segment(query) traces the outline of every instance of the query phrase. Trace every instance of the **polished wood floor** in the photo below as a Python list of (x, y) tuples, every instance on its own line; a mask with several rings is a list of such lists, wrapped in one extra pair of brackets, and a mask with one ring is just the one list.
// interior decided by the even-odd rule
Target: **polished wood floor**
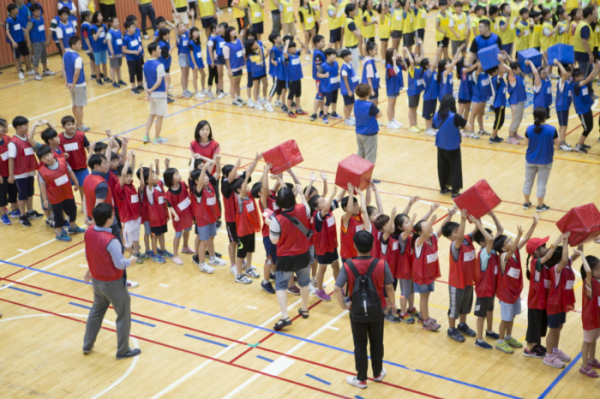
[[(354, 372), (353, 347), (348, 317), (335, 302), (321, 302), (311, 296), (310, 319), (298, 319), (280, 335), (271, 330), (279, 312), (275, 297), (263, 293), (258, 280), (247, 286), (236, 284), (225, 266), (210, 275), (200, 273), (187, 254), (183, 266), (146, 262), (128, 269), (129, 277), (141, 284), (132, 291), (132, 346), (140, 346), (143, 355), (133, 360), (115, 361), (114, 311), (107, 312), (105, 326), (91, 355), (81, 355), (84, 326), (93, 291), (82, 280), (86, 269), (82, 236), (76, 236), (67, 244), (55, 241), (53, 232), (39, 219), (28, 229), (16, 223), (1, 229), (0, 270), (4, 286), (0, 287), (0, 334), (1, 360), (0, 397), (98, 398), (232, 398), (322, 398), (330, 396), (364, 398), (431, 397), (454, 398), (598, 398), (600, 382), (578, 374), (582, 335), (581, 314), (581, 280), (576, 281), (577, 310), (568, 314), (559, 347), (574, 359), (565, 370), (551, 369), (539, 360), (523, 357), (520, 349), (512, 355), (476, 348), (472, 338), (459, 345), (447, 337), (448, 276), (448, 242), (442, 239), (439, 252), (443, 275), (430, 299), (432, 315), (443, 325), (437, 334), (422, 330), (420, 325), (385, 324), (386, 384), (371, 383), (364, 392), (345, 384), (344, 378)], [(130, 139), (139, 163), (170, 157), (172, 166), (188, 170), (189, 146), (197, 121), (205, 119), (210, 122), (226, 163), (233, 163), (240, 155), (246, 168), (255, 154), (290, 139), (297, 140), (305, 160), (295, 171), (305, 183), (312, 171), (325, 170), (332, 181), (339, 161), (357, 150), (353, 129), (336, 120), (327, 125), (301, 117), (292, 120), (281, 112), (270, 113), (232, 106), (230, 97), (219, 99), (181, 99), (180, 72), (176, 60), (171, 71), (176, 101), (169, 106), (169, 115), (164, 121), (163, 136), (171, 140), (166, 145), (141, 144), (149, 107), (144, 98), (130, 94), (128, 87), (118, 90), (88, 82), (89, 103), (85, 110), (85, 124), (93, 128), (86, 134), (91, 142), (104, 139), (105, 128)], [(404, 208), (409, 196), (420, 195), (421, 201), (412, 208), (422, 215), (434, 201), (451, 208), (451, 198), (439, 195), (434, 138), (408, 132), (405, 91), (399, 97), (395, 116), (405, 127), (399, 130), (381, 129), (375, 178), (382, 180), (380, 188), (386, 213), (394, 206)], [(533, 212), (521, 210), (525, 145), (489, 144), (484, 140), (464, 139), (462, 149), (465, 188), (485, 178), (503, 200), (496, 212), (509, 235), (516, 233), (518, 224), (528, 229)], [(592, 148), (588, 154), (557, 152), (545, 202), (553, 209), (543, 215), (535, 236), (559, 235), (555, 223), (571, 207), (595, 201), (600, 193), (600, 150), (595, 128), (588, 141)], [(20, 114), (32, 120), (47, 119), (58, 125), (62, 116), (70, 114), (71, 103), (61, 76), (20, 82), (12, 69), (0, 76), (1, 116), (9, 120)], [(302, 106), (311, 111), (315, 93), (310, 64), (304, 66)], [(523, 342), (527, 324), (526, 307), (516, 319), (513, 335)], [(568, 140), (574, 146), (582, 130), (578, 119), (572, 115)], [(227, 255), (227, 236), (220, 230), (216, 241), (217, 251)], [(259, 242), (253, 261), (261, 275), (264, 251)], [(433, 47), (433, 19), (429, 19), (426, 44)], [(295, 315), (300, 297), (289, 296), (290, 314)], [(600, 257), (600, 248), (588, 243), (584, 251)], [(530, 103), (520, 133), (532, 122)], [(51, 69), (60, 71), (60, 58), (50, 57)], [(329, 270), (327, 292), (333, 291), (332, 275)], [(493, 115), (486, 112), (486, 123), (491, 130)], [(385, 116), (386, 98), (383, 94), (380, 105)], [(468, 323), (475, 329), (475, 316), (469, 316)], [(501, 311), (496, 305), (496, 331)], [(527, 280), (522, 296), (526, 306)], [(167, 235), (168, 244), (174, 238), (171, 230)], [(507, 138), (507, 125), (499, 135)], [(441, 208), (437, 214), (444, 217), (446, 210)]]

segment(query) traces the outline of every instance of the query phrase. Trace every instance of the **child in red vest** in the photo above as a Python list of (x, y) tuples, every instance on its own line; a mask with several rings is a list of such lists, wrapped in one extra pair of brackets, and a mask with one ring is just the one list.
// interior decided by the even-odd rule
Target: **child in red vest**
[[(210, 273), (214, 272), (214, 266), (225, 266), (226, 262), (218, 258), (215, 253), (214, 240), (217, 234), (217, 229), (216, 224), (220, 214), (220, 209), (218, 203), (216, 188), (215, 187), (220, 176), (220, 155), (216, 155), (216, 169), (214, 162), (206, 162), (201, 169), (194, 170), (191, 174), (191, 180), (194, 184), (192, 192), (192, 212), (195, 220), (198, 237), (196, 248), (196, 255), (193, 256), (193, 260), (198, 266), (201, 272)], [(207, 249), (210, 257), (208, 266), (205, 261), (205, 256)], [(216, 175), (212, 176), (208, 171), (212, 169), (216, 171)]]
[[(236, 205), (236, 225), (238, 240), (238, 245), (236, 257), (236, 266), (235, 281), (239, 283), (249, 284), (253, 281), (246, 276), (258, 278), (261, 276), (251, 268), (252, 260), (252, 255), (255, 249), (255, 233), (261, 231), (261, 226), (260, 215), (255, 200), (248, 189), (248, 182), (258, 162), (262, 158), (261, 154), (257, 154), (253, 162), (250, 166), (244, 178), (242, 185), (237, 191), (235, 197)], [(242, 267), (246, 259), (246, 267), (244, 273), (242, 273)]]
[(499, 331), (499, 338), (495, 347), (504, 352), (510, 354), (514, 352), (512, 348), (522, 348), (523, 344), (512, 337), (512, 330), (514, 323), (514, 317), (521, 313), (521, 303), (520, 296), (523, 289), (523, 281), (521, 260), (519, 251), (526, 245), (539, 221), (539, 215), (535, 215), (533, 221), (532, 225), (522, 240), (523, 230), (521, 226), (517, 227), (518, 232), (517, 237), (513, 240), (505, 235), (501, 235), (494, 239), (493, 249), (498, 255), (498, 276), (496, 292), (501, 308), (501, 321)]
[[(61, 124), (65, 131), (59, 136), (61, 148), (65, 154), (69, 154), (67, 162), (75, 174), (79, 186), (83, 186), (83, 182), (89, 173), (87, 166), (87, 159), (88, 157), (86, 151), (90, 148), (90, 143), (83, 132), (77, 130), (75, 118), (72, 116), (66, 116), (61, 119)], [(83, 204), (83, 190), (80, 190), (81, 203)], [(71, 185), (75, 185), (73, 181)]]
[[(309, 251), (310, 255), (311, 277), (310, 294), (315, 295), (318, 288), (317, 277), (319, 263), (315, 252), (316, 238), (316, 234), (313, 234), (309, 240), (311, 245)], [(309, 184), (304, 190), (304, 195), (308, 203), (314, 197), (319, 196), (319, 190), (313, 185), (316, 180), (316, 175), (314, 171), (311, 171), (310, 176)], [(326, 197), (328, 192), (327, 174), (321, 169), (321, 177), (323, 181), (323, 190), (322, 197)], [(301, 185), (300, 181), (291, 168), (288, 171), (293, 180), (295, 185)], [(315, 221), (313, 216), (309, 220), (309, 228), (315, 233)], [(289, 288), (288, 291), (292, 290), (294, 295), (299, 295), (300, 293), (299, 289), (295, 284)], [(323, 283), (322, 287), (325, 288), (327, 284)]]
[(0, 118), (0, 219), (4, 225), (11, 225), (12, 223), (6, 213), (5, 207), (9, 204), (11, 204), (12, 212), (10, 213), (10, 217), (18, 217), (19, 213), (17, 205), (17, 193), (16, 186), (8, 182), (9, 171), (8, 164), (8, 160), (9, 154), (8, 149), (8, 145), (11, 140), (10, 136), (8, 136), (8, 122), (4, 119)]
[[(342, 218), (342, 225), (340, 231), (340, 254), (343, 264), (346, 259), (350, 259), (358, 256), (353, 242), (353, 238), (356, 233), (361, 230), (365, 230), (371, 233), (371, 223), (367, 213), (366, 204), (363, 192), (358, 190), (350, 183), (348, 183), (348, 196), (341, 199), (341, 209), (345, 212)], [(361, 200), (360, 207), (354, 195), (355, 193), (360, 195)]]
[[(476, 253), (473, 238), (475, 231), (465, 235), (466, 222), (469, 215), (465, 208), (461, 212), (461, 223), (449, 222), (442, 226), (442, 234), (451, 241), (449, 263), (449, 306), (448, 319), (449, 323), (448, 336), (458, 342), (465, 342), (464, 334), (470, 337), (475, 337), (476, 333), (466, 323), (467, 316), (471, 311), (473, 299), (473, 286), (475, 282), (476, 271)], [(450, 218), (456, 210), (456, 208), (449, 212)], [(456, 319), (460, 320), (458, 327), (456, 329)]]
[(225, 216), (226, 228), (229, 241), (228, 252), (231, 263), (231, 270), (233, 271), (235, 267), (236, 250), (238, 241), (236, 222), (236, 208), (235, 191), (240, 187), (243, 182), (243, 178), (238, 177), (238, 172), (241, 162), (241, 158), (238, 159), (235, 165), (226, 165), (222, 168), (221, 189), (221, 193), (223, 197), (223, 204)]
[[(42, 146), (37, 151), (37, 156), (43, 162), (39, 169), (39, 179), (42, 196), (42, 200), (45, 204), (45, 208), (51, 208), (54, 215), (54, 229), (56, 233), (56, 239), (62, 241), (70, 242), (71, 238), (63, 228), (65, 221), (63, 218), (63, 212), (68, 215), (70, 224), (68, 229), (68, 233), (73, 234), (86, 232), (75, 223), (77, 212), (77, 208), (73, 196), (73, 190), (69, 183), (71, 179), (75, 179), (74, 174), (66, 162), (64, 158), (55, 159), (53, 152), (48, 146)], [(80, 188), (76, 184), (73, 189), (76, 191)]]
[(158, 173), (154, 172), (153, 164), (151, 163), (149, 169), (143, 169), (143, 178), (140, 179), (140, 189), (142, 197), (142, 211), (146, 233), (151, 235), (152, 249), (151, 259), (158, 263), (166, 263), (165, 258), (172, 258), (174, 255), (167, 251), (165, 247), (165, 234), (168, 230), (167, 224), (168, 220), (168, 214), (165, 196), (165, 192), (162, 181), (160, 181)]
[(114, 197), (119, 209), (121, 221), (123, 225), (122, 233), (125, 247), (131, 256), (137, 257), (137, 264), (144, 263), (140, 253), (139, 241), (141, 224), (142, 220), (141, 215), (141, 206), (139, 198), (139, 194), (133, 183), (133, 171), (135, 168), (135, 154), (133, 149), (126, 160), (124, 165), (119, 166), (117, 171), (119, 178), (118, 184), (112, 188)]
[[(375, 231), (374, 238), (374, 243), (378, 243), (377, 247), (373, 247), (371, 254), (374, 258), (382, 259), (386, 261), (390, 269), (392, 276), (396, 273), (397, 254), (398, 250), (393, 250), (394, 246), (397, 248), (397, 242), (391, 235), (394, 231), (394, 220), (396, 216), (396, 207), (394, 207), (390, 216), (379, 214), (372, 223)], [(394, 323), (399, 323), (401, 320), (399, 316), (391, 310), (384, 315), (385, 320)], [(395, 303), (395, 298), (387, 298), (387, 292), (385, 301)], [(394, 278), (394, 292), (398, 281)]]
[(167, 203), (175, 233), (173, 244), (174, 251), (172, 261), (176, 264), (183, 265), (183, 261), (179, 258), (179, 246), (182, 236), (184, 241), (182, 249), (182, 253), (195, 254), (195, 251), (189, 247), (189, 236), (193, 225), (192, 202), (190, 198), (190, 192), (186, 183), (182, 181), (182, 178), (178, 170), (174, 168), (167, 168), (164, 173), (163, 177), (165, 185), (168, 189), (166, 196)]
[(591, 368), (600, 368), (600, 363), (596, 358), (596, 342), (600, 335), (600, 260), (593, 256), (584, 257), (583, 252), (575, 250), (575, 253), (582, 257), (583, 263), (581, 270), (581, 275), (584, 282), (584, 289), (582, 293), (582, 298), (583, 302), (582, 309), (582, 318), (584, 333), (584, 338), (582, 348), (582, 365), (579, 371), (586, 376), (594, 378), (599, 378), (599, 374)]
[(548, 323), (547, 318), (546, 304), (548, 291), (550, 287), (550, 277), (548, 269), (545, 264), (552, 256), (557, 246), (563, 241), (562, 234), (550, 248), (545, 247), (549, 237), (541, 238), (533, 238), (528, 241), (526, 248), (528, 255), (526, 263), (526, 276), (529, 281), (528, 306), (528, 321), (526, 337), (526, 347), (524, 350), (524, 356), (542, 359), (546, 353), (546, 348), (541, 345), (541, 338), (546, 336)]
[(556, 248), (555, 252), (548, 262), (550, 279), (550, 288), (547, 295), (547, 301), (546, 305), (548, 316), (548, 323), (549, 331), (546, 340), (547, 351), (543, 361), (546, 365), (557, 368), (564, 368), (566, 363), (570, 362), (571, 358), (559, 349), (559, 343), (561, 331), (566, 320), (566, 313), (574, 309), (576, 301), (574, 292), (575, 276), (572, 266), (573, 262), (581, 255), (578, 253), (583, 250), (583, 245), (577, 246), (578, 252), (574, 253), (572, 257), (568, 257), (568, 240), (570, 236), (570, 232), (566, 232), (563, 236), (563, 245)]

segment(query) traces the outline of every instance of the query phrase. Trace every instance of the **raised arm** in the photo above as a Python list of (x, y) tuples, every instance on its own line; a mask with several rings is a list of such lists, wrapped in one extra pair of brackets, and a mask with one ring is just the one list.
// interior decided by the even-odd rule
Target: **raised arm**
[(405, 208), (404, 209), (402, 213), (408, 215), (413, 205), (420, 200), (420, 197), (418, 196), (412, 196), (414, 197), (410, 197), (409, 202)]
[(396, 214), (396, 207), (393, 207), (392, 210), (389, 221), (388, 222), (384, 227), (384, 229), (383, 240), (387, 240), (392, 233), (393, 233), (395, 228), (394, 225), (394, 221)]
[(332, 203), (337, 191), (337, 186), (334, 186), (332, 192), (328, 198), (326, 199), (325, 204), (322, 209), (320, 213), (321, 213), (321, 218), (325, 218), (325, 215), (330, 211)]
[(295, 185), (301, 185), (301, 183), (299, 179), (296, 175), (292, 169), (291, 167), (287, 172), (291, 177)]
[(470, 215), (469, 220), (476, 225), (477, 229), (481, 232), (484, 237), (486, 244), (486, 251), (488, 254), (491, 253), (493, 246), (494, 238), (483, 226), (480, 220), (475, 218), (474, 216)]
[(428, 220), (435, 211), (439, 208), (440, 204), (438, 203), (433, 203), (432, 205), (431, 203), (430, 210), (419, 220)]
[(376, 185), (372, 182), (371, 181), (371, 186), (373, 191), (375, 194), (376, 204), (380, 215), (381, 214), (385, 214), (384, 210), (383, 205), (380, 194)]
[(496, 233), (495, 237), (497, 237), (503, 234), (504, 233), (504, 229), (494, 212), (490, 212), (489, 215), (494, 221), (496, 228)]
[(570, 232), (566, 232), (563, 236), (563, 250), (560, 262), (556, 265), (556, 273), (560, 273), (564, 267), (568, 264), (569, 259), (568, 250), (569, 246), (568, 245), (568, 240), (570, 236)]
[(539, 222), (540, 218), (539, 214), (537, 214), (533, 216), (533, 222), (530, 228), (527, 233), (520, 242), (519, 241), (518, 248), (519, 250), (523, 248), (531, 237), (536, 227)]
[(512, 243), (509, 249), (504, 255), (504, 257), (501, 257), (501, 268), (503, 272), (504, 272), (508, 259), (513, 256), (515, 252), (519, 250), (519, 244), (523, 233), (523, 229), (520, 225), (518, 226), (517, 227), (518, 233), (516, 238), (515, 239)]
[(459, 249), (462, 244), (464, 238), (466, 225), (466, 221), (469, 215), (466, 209), (461, 210), (461, 223), (460, 223), (456, 237), (453, 243), (455, 249)]
[(328, 184), (327, 175), (323, 169), (322, 168), (320, 172), (323, 182), (323, 188), (322, 197), (324, 197), (325, 198), (328, 192)]
[(353, 185), (350, 183), (348, 183), (348, 200), (345, 213), (342, 217), (342, 222), (344, 227), (348, 226), (349, 219), (353, 216), (354, 210), (354, 194), (355, 190)]
[[(582, 250), (578, 249), (574, 251), (574, 255), (575, 254), (582, 257), (583, 267), (586, 273), (586, 276), (585, 281), (588, 287), (592, 287), (592, 271), (586, 259)], [(589, 297), (588, 292), (589, 291), (584, 289), (584, 294)]]
[(416, 246), (422, 246), (427, 239), (428, 239), (433, 225), (437, 220), (438, 217), (437, 214), (433, 214), (435, 215), (432, 215), (431, 219), (427, 221), (423, 221), (421, 224), (421, 233), (417, 239), (416, 244)]
[(363, 225), (365, 230), (370, 232), (371, 230), (371, 222), (368, 216), (367, 207), (365, 201), (364, 194), (362, 191), (358, 191), (358, 192), (360, 196), (361, 203), (360, 204), (360, 209), (363, 220)]
[(272, 164), (268, 163), (266, 163), (263, 170), (262, 181), (262, 185), (260, 193), (260, 199), (263, 209), (267, 209), (268, 203), (267, 198), (268, 200), (269, 187), (268, 178), (269, 172), (272, 166)]

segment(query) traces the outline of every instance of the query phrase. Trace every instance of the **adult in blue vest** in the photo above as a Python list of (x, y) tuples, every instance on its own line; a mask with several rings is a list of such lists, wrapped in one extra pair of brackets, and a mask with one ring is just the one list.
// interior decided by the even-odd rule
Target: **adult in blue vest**
[(486, 19), (483, 19), (479, 21), (478, 29), (479, 28), (480, 35), (476, 36), (472, 42), (469, 50), (471, 54), (471, 64), (473, 64), (477, 58), (478, 51), (491, 46), (497, 44), (499, 49), (502, 49), (502, 41), (499, 36), (491, 32), (490, 27), (490, 21)]
[(525, 136), (528, 141), (526, 154), (525, 173), (525, 180), (523, 188), (524, 200), (523, 209), (529, 209), (532, 205), (530, 201), (530, 196), (533, 184), (537, 173), (537, 194), (538, 204), (536, 208), (536, 212), (543, 212), (551, 209), (544, 202), (546, 188), (553, 162), (554, 146), (559, 146), (559, 138), (558, 133), (555, 127), (545, 123), (548, 117), (546, 108), (542, 107), (536, 107), (533, 112), (534, 120), (534, 125), (528, 127)]
[(83, 59), (79, 56), (78, 52), (82, 50), (82, 42), (80, 36), (74, 36), (69, 39), (69, 44), (70, 48), (66, 51), (63, 57), (63, 72), (66, 82), (66, 87), (70, 92), (72, 100), (72, 109), (77, 125), (77, 129), (81, 131), (87, 131), (91, 129), (83, 124), (83, 107), (87, 105), (87, 92), (85, 76), (83, 64)]
[[(446, 94), (441, 100), (439, 110), (434, 116), (433, 121), (433, 128), (438, 130), (435, 140), (435, 144), (438, 149), (438, 176), (440, 187), (440, 194), (452, 193), (452, 198), (459, 196), (459, 192), (462, 187), (462, 163), (460, 147), (461, 139), (460, 128), (471, 131), (472, 129), (468, 122), (462, 117), (456, 113), (456, 106), (454, 97), (450, 94)], [(449, 185), (453, 189), (448, 189)]]

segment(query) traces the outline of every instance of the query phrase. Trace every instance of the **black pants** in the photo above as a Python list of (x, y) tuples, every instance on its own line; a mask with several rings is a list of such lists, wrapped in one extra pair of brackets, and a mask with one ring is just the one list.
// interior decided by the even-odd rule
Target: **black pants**
[(548, 318), (546, 310), (532, 309), (528, 309), (528, 325), (526, 333), (526, 342), (530, 344), (541, 344), (541, 338), (546, 336), (548, 322)]
[(143, 81), (143, 67), (144, 61), (142, 58), (138, 60), (128, 61), (127, 62), (129, 73), (130, 83), (133, 84), (137, 81), (138, 85), (142, 85)]
[(117, 17), (116, 10), (116, 6), (115, 4), (109, 5), (103, 4), (99, 4), (100, 8), (100, 11), (103, 17), (103, 20), (107, 22), (109, 18), (115, 18)]
[(453, 194), (458, 193), (463, 186), (462, 177), (462, 165), (460, 148), (453, 150), (445, 150), (438, 147), (438, 174), (440, 189), (443, 190), (449, 185), (451, 185)]
[(590, 133), (592, 131), (594, 122), (593, 121), (593, 115), (591, 110), (584, 114), (580, 114), (579, 117), (581, 121), (583, 129), (583, 136), (587, 137)]
[(493, 127), (494, 130), (500, 130), (504, 123), (505, 119), (505, 107), (496, 107), (498, 108), (494, 108), (495, 118), (495, 119)]
[(69, 222), (74, 223), (76, 220), (77, 211), (77, 207), (74, 199), (68, 199), (64, 201), (57, 204), (51, 204), (51, 208), (54, 216), (54, 228), (61, 228), (65, 225), (65, 221), (63, 217), (63, 211), (68, 216)]
[(357, 372), (357, 379), (360, 381), (367, 381), (368, 359), (367, 345), (370, 344), (370, 353), (372, 365), (373, 376), (376, 377), (381, 374), (383, 365), (384, 347), (383, 343), (384, 329), (384, 319), (383, 316), (377, 321), (369, 323), (359, 323), (354, 321), (350, 318), (354, 344), (355, 365)]
[(141, 16), (141, 24), (142, 34), (145, 35), (147, 34), (146, 27), (147, 22), (146, 17), (149, 17), (153, 30), (156, 31), (157, 29), (156, 18), (155, 11), (151, 3), (139, 5), (139, 9)]
[(212, 86), (214, 82), (215, 85), (219, 83), (218, 80), (218, 73), (216, 65), (212, 65), (208, 67), (209, 71), (208, 78), (208, 86)]

